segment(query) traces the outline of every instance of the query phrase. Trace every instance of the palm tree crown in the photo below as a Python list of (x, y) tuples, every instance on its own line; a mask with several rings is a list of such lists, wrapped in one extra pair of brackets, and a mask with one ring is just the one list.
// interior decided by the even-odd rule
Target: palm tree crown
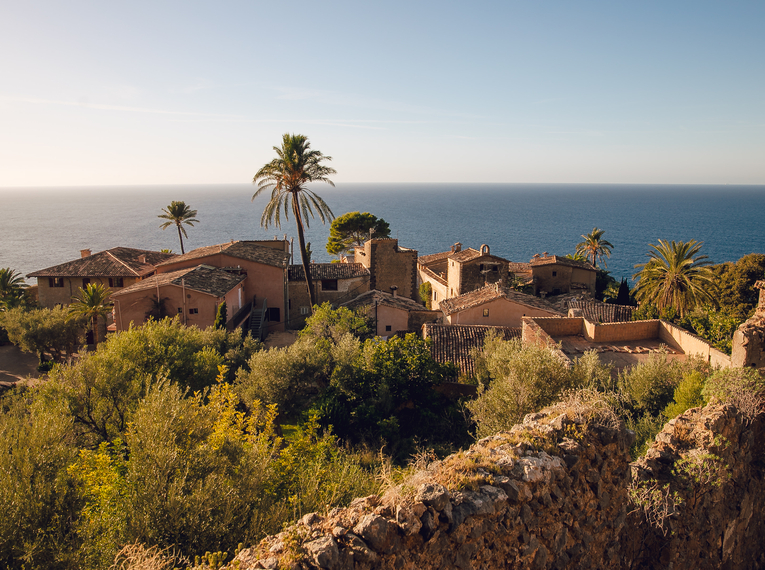
[(168, 220), (159, 226), (162, 230), (172, 225), (177, 226), (181, 249), (181, 253), (184, 254), (183, 237), (188, 237), (183, 224), (191, 226), (200, 221), (194, 218), (197, 214), (197, 210), (192, 210), (186, 205), (184, 201), (172, 201), (168, 207), (162, 209), (163, 213), (157, 217)]
[(587, 260), (591, 262), (594, 267), (598, 267), (596, 263), (599, 258), (603, 263), (604, 267), (608, 267), (605, 258), (610, 258), (611, 250), (614, 246), (609, 242), (601, 238), (606, 230), (596, 228), (589, 234), (580, 236), (586, 240), (576, 245), (576, 253), (581, 255)]
[(703, 242), (692, 240), (685, 242), (669, 242), (659, 239), (658, 245), (648, 244), (653, 250), (648, 253), (650, 260), (643, 264), (634, 265), (641, 270), (632, 277), (638, 280), (634, 293), (640, 302), (652, 303), (660, 310), (673, 307), (683, 316), (697, 305), (706, 302), (716, 306), (714, 294), (715, 286), (713, 273), (708, 266), (712, 264), (705, 255), (698, 255)]
[(23, 295), (23, 289), (28, 287), (22, 275), (16, 271), (10, 268), (0, 268), (0, 308), (12, 308), (16, 306), (21, 302)]
[(310, 144), (306, 136), (284, 133), (281, 147), (273, 147), (278, 157), (262, 167), (253, 178), (253, 183), (259, 185), (251, 200), (270, 190), (270, 199), (264, 209), (260, 222), (261, 226), (266, 228), (272, 223), (281, 228), (281, 213), (288, 221), (290, 209), (294, 216), (297, 229), (299, 244), (311, 306), (315, 305), (315, 296), (313, 291), (304, 236), (304, 226), (309, 228), (309, 218), (318, 215), (323, 224), (335, 217), (324, 200), (308, 188), (307, 184), (313, 182), (325, 182), (334, 187), (334, 183), (327, 177), (337, 172), (332, 168), (320, 163), (332, 158), (324, 155), (319, 151), (310, 149)]
[(109, 298), (111, 294), (111, 290), (100, 283), (89, 283), (85, 289), (80, 288), (78, 294), (72, 298), (73, 303), (69, 305), (69, 313), (73, 316), (81, 316), (90, 319), (94, 337), (94, 344), (98, 345), (98, 317), (106, 318), (106, 316), (111, 310), (111, 306), (109, 302)]

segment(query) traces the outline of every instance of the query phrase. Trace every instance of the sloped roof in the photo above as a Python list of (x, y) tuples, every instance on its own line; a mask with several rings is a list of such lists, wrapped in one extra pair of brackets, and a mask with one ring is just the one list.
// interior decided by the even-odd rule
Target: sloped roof
[(426, 265), (442, 260), (446, 259), (455, 252), (447, 251), (443, 252), (421, 256), (418, 257), (418, 263), (422, 265)]
[(185, 254), (177, 256), (172, 259), (158, 265), (167, 266), (180, 262), (202, 258), (220, 253), (224, 253), (232, 257), (278, 267), (283, 267), (285, 258), (289, 257), (289, 253), (270, 247), (264, 246), (252, 241), (235, 241), (226, 243), (207, 246), (195, 249)]
[[(345, 279), (369, 276), (369, 271), (362, 263), (312, 263), (310, 267), (310, 271), (312, 279)], [(291, 281), (305, 281), (305, 274), (303, 266), (295, 264), (289, 266), (289, 275), (288, 279)]]
[[(27, 277), (140, 277), (155, 272), (155, 266), (175, 257), (173, 254), (122, 247), (117, 247), (28, 274)], [(145, 255), (145, 263), (139, 261), (139, 257)]]
[(510, 262), (508, 265), (509, 272), (514, 273), (526, 273), (531, 272), (531, 263), (515, 262)]
[(464, 262), (472, 260), (482, 256), (481, 252), (472, 248), (467, 248), (454, 253), (449, 256), (449, 259), (460, 262)]
[[(341, 305), (353, 309), (376, 304), (383, 305), (407, 311), (429, 311), (425, 306), (409, 298), (400, 296), (395, 297), (391, 294), (377, 290), (372, 290), (363, 293), (355, 298)], [(438, 311), (432, 311), (435, 315)]]
[(555, 264), (574, 267), (592, 271), (597, 271), (589, 262), (584, 262), (560, 256), (552, 255), (552, 256), (533, 258), (530, 262), (531, 267)]
[(111, 294), (116, 297), (144, 290), (156, 289), (158, 285), (161, 286), (172, 285), (195, 291), (218, 298), (222, 297), (237, 285), (246, 279), (246, 275), (228, 271), (205, 265), (200, 265), (195, 267), (157, 274)]
[(590, 299), (571, 299), (566, 302), (569, 309), (581, 309), (582, 315), (591, 322), (596, 323), (604, 323), (627, 322), (631, 321), (634, 307), (612, 304), (603, 303), (599, 301)]
[(758, 289), (765, 289), (765, 280), (759, 280), (755, 282), (754, 287)]
[(513, 290), (495, 283), (483, 287), (456, 297), (450, 298), (440, 302), (439, 306), (445, 315), (450, 315), (466, 309), (481, 305), (494, 300), (503, 298), (515, 303), (546, 311), (556, 315), (561, 315), (560, 310), (550, 303), (540, 298)]
[(432, 340), (431, 353), (435, 360), (442, 363), (451, 362), (457, 366), (462, 374), (470, 376), (475, 376), (474, 361), (470, 354), (472, 350), (483, 347), (487, 335), (490, 331), (494, 331), (504, 340), (521, 337), (521, 328), (480, 325), (449, 325), (426, 323), (422, 330), (423, 338)]

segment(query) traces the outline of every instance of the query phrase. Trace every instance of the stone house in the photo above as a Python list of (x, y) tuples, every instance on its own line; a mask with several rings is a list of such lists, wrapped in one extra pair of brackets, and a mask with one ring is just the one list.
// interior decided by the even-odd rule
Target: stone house
[(524, 316), (553, 317), (566, 316), (550, 303), (542, 299), (507, 288), (498, 283), (494, 283), (456, 297), (444, 300), (439, 304), (446, 324), (487, 325), (520, 328)]
[[(285, 322), (288, 314), (287, 301), (287, 273), (290, 255), (288, 240), (236, 241), (231, 242), (198, 248), (157, 265), (157, 274), (168, 273), (203, 265), (226, 270), (233, 273), (241, 272), (245, 277), (242, 287), (237, 289), (236, 296), (226, 303), (229, 315), (236, 315), (241, 311), (247, 311), (254, 301), (257, 307), (261, 307), (265, 301), (267, 305), (268, 332), (285, 330)], [(202, 326), (213, 325), (214, 315), (212, 319)]]
[[(316, 302), (320, 304), (328, 302), (335, 306), (352, 299), (360, 294), (369, 290), (370, 272), (362, 263), (312, 263), (310, 267)], [(311, 314), (310, 303), (303, 265), (290, 265), (288, 277), (288, 328), (299, 329), (304, 326), (306, 318)]]
[(408, 331), (419, 331), (424, 323), (438, 321), (441, 316), (441, 312), (426, 309), (423, 305), (411, 299), (397, 295), (396, 289), (391, 293), (374, 290), (370, 290), (341, 305), (353, 309), (362, 309), (376, 324), (376, 336), (387, 337), (399, 332)]
[(584, 293), (595, 296), (596, 288), (596, 282), (597, 270), (589, 263), (554, 255), (549, 255), (545, 251), (543, 255), (535, 254), (529, 264), (531, 271), (534, 294), (538, 296), (546, 296), (573, 293)]
[(508, 274), (509, 261), (500, 257), (491, 255), (489, 246), (485, 244), (478, 250), (471, 248), (462, 250), (462, 243), (456, 243), (449, 251), (418, 257), (418, 283), (430, 283), (432, 291), (431, 304), (432, 308), (438, 308), (444, 300), (459, 296), (493, 283), (505, 285)]
[(419, 301), (417, 269), (417, 251), (399, 246), (397, 239), (374, 239), (368, 240), (361, 246), (354, 248), (354, 262), (362, 264), (370, 272), (369, 283), (369, 290), (387, 291), (396, 286), (397, 296)]
[(41, 307), (52, 308), (57, 305), (66, 306), (79, 291), (90, 283), (99, 283), (115, 291), (125, 288), (154, 274), (157, 265), (173, 258), (175, 255), (153, 251), (121, 247), (114, 248), (93, 254), (90, 249), (81, 250), (81, 258), (31, 273), (26, 276), (37, 278), (38, 301)]
[(157, 274), (113, 293), (115, 330), (125, 330), (133, 323), (143, 323), (156, 309), (157, 299), (162, 299), (162, 316), (179, 315), (183, 324), (205, 328), (214, 323), (218, 307), (223, 301), (227, 303), (227, 324), (231, 329), (236, 311), (231, 309), (237, 307), (243, 297), (244, 283), (248, 277), (246, 271), (234, 269), (228, 270), (202, 264)]

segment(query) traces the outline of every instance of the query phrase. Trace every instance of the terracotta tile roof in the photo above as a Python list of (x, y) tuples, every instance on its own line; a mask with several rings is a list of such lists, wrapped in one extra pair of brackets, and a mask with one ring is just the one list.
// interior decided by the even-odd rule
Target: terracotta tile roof
[[(429, 311), (425, 306), (413, 300), (406, 297), (398, 296), (394, 297), (392, 294), (376, 290), (372, 290), (363, 293), (352, 300), (340, 305), (353, 309), (374, 304), (383, 305), (407, 311)], [(436, 316), (439, 311), (431, 311)]]
[(418, 257), (418, 263), (421, 265), (428, 265), (435, 262), (446, 259), (455, 252), (449, 251), (437, 253), (421, 256)]
[[(28, 274), (27, 277), (140, 277), (154, 272), (156, 265), (175, 257), (173, 254), (162, 253), (154, 251), (120, 247), (116, 247), (104, 251)], [(143, 264), (138, 258), (144, 254), (147, 260)]]
[(235, 241), (222, 244), (211, 245), (195, 249), (183, 255), (179, 255), (168, 261), (160, 264), (160, 266), (167, 266), (175, 263), (189, 260), (198, 259), (219, 253), (224, 253), (229, 256), (255, 262), (278, 267), (283, 267), (284, 259), (289, 257), (288, 253), (277, 249), (261, 245), (251, 241)]
[(450, 315), (463, 310), (484, 304), (497, 299), (504, 298), (512, 302), (541, 310), (547, 311), (553, 314), (560, 315), (561, 311), (549, 302), (534, 296), (526, 294), (495, 284), (491, 284), (478, 289), (440, 302), (439, 306), (445, 315)]
[(508, 265), (508, 269), (510, 273), (526, 273), (531, 272), (531, 263), (515, 262), (510, 262)]
[(448, 285), (447, 280), (441, 275), (436, 273), (427, 267), (424, 267), (420, 270), (424, 273), (430, 278), (435, 280), (445, 286)]
[(765, 289), (765, 280), (759, 280), (755, 282), (754, 287), (758, 289)]
[(200, 265), (195, 267), (157, 274), (113, 293), (112, 298), (144, 290), (156, 289), (157, 286), (173, 285), (206, 294), (218, 298), (222, 297), (238, 284), (246, 279), (247, 275), (236, 272), (232, 272), (206, 265)]
[(556, 264), (574, 267), (593, 271), (597, 270), (588, 262), (583, 262), (560, 256), (552, 255), (553, 256), (533, 258), (530, 262), (531, 267), (545, 265)]
[(481, 252), (472, 248), (468, 248), (454, 253), (449, 256), (449, 259), (454, 260), (460, 262), (464, 262), (472, 260), (482, 256)]
[[(316, 263), (310, 265), (310, 271), (312, 279), (346, 279), (362, 277), (370, 275), (369, 270), (360, 263)], [(305, 281), (305, 273), (302, 265), (295, 264), (289, 266), (289, 281)]]
[(432, 338), (431, 352), (434, 359), (441, 363), (452, 362), (457, 366), (461, 373), (470, 376), (475, 376), (474, 361), (471, 355), (472, 350), (482, 348), (487, 334), (491, 331), (495, 331), (505, 340), (521, 337), (521, 328), (516, 328), (480, 325), (445, 325), (428, 323), (423, 325), (422, 334), (425, 339)]
[(604, 323), (627, 322), (632, 320), (632, 314), (635, 307), (603, 303), (599, 301), (590, 299), (569, 299), (567, 302), (567, 309), (581, 309), (582, 315), (591, 322), (596, 323)]

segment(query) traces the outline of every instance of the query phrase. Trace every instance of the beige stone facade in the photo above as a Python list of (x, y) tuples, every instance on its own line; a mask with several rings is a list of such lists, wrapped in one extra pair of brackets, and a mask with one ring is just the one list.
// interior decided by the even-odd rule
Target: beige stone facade
[(428, 310), (422, 305), (413, 300), (386, 292), (371, 290), (342, 305), (355, 310), (364, 310), (369, 318), (376, 322), (376, 334), (384, 338), (403, 331), (419, 331), (424, 323), (438, 322), (442, 314), (438, 311)]
[(370, 281), (369, 288), (387, 292), (395, 286), (398, 296), (405, 297), (417, 301), (419, 297), (417, 271), (417, 261), (418, 255), (416, 250), (400, 247), (397, 239), (372, 239), (365, 242), (364, 245), (355, 249), (354, 261), (363, 265), (370, 273)]
[(572, 293), (584, 293), (595, 296), (597, 271), (591, 264), (553, 255), (549, 257), (546, 253), (541, 256), (536, 254), (530, 261), (534, 294), (538, 296), (551, 296)]

